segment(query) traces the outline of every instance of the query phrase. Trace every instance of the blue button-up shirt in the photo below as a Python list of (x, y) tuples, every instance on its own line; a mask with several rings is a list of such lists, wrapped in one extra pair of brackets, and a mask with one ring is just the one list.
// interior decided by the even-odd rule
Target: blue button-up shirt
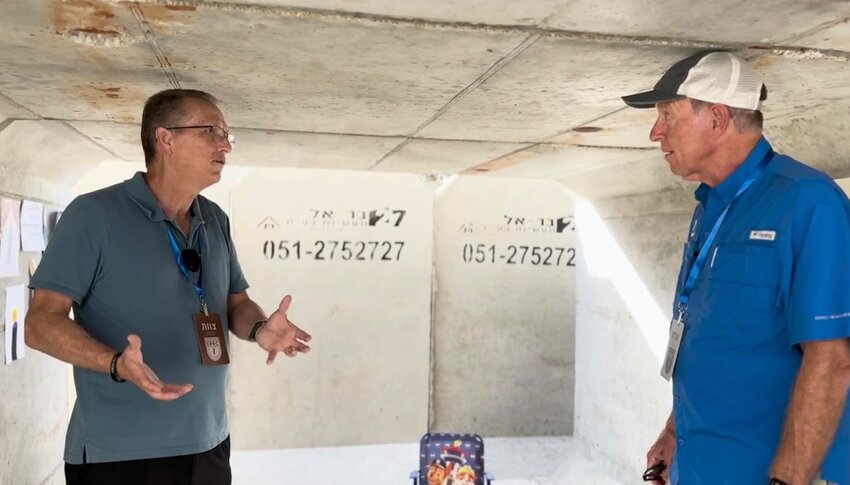
[[(850, 201), (829, 177), (786, 156), (769, 152), (767, 168), (748, 190), (735, 199), (736, 192), (761, 161), (756, 147), (747, 159), (715, 189), (702, 184), (695, 192), (698, 203), (690, 226), (677, 288), (679, 295), (698, 252), (719, 215), (731, 201), (732, 205), (712, 244), (689, 300), (685, 317), (685, 329), (673, 378), (673, 411), (678, 445), (671, 470), (671, 484), (758, 484), (767, 482), (769, 466), (779, 445), (786, 410), (801, 361), (800, 342), (850, 337)], [(837, 432), (821, 470), (824, 479), (850, 485), (850, 415), (845, 408)]]

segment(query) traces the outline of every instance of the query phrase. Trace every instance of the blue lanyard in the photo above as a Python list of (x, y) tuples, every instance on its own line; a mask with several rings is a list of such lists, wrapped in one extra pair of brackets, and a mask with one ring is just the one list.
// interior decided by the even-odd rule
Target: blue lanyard
[(687, 279), (678, 297), (679, 320), (682, 321), (683, 315), (688, 303), (690, 294), (694, 288), (698, 277), (703, 267), (708, 254), (720, 228), (729, 210), (736, 199), (746, 191), (765, 170), (767, 164), (772, 155), (772, 151), (769, 144), (762, 140), (757, 144), (752, 155), (756, 158), (761, 157), (761, 159), (758, 166), (743, 183), (738, 190), (733, 198), (720, 215), (714, 225), (701, 248), (696, 259), (691, 268)]
[(204, 292), (201, 286), (202, 282), (201, 277), (202, 266), (199, 270), (199, 274), (198, 283), (195, 283), (190, 276), (189, 272), (182, 260), (180, 250), (173, 235), (169, 229), (167, 229), (167, 233), (172, 251), (175, 255), (175, 259), (179, 268), (183, 274), (192, 285), (199, 299), (202, 311), (205, 315), (209, 315)]

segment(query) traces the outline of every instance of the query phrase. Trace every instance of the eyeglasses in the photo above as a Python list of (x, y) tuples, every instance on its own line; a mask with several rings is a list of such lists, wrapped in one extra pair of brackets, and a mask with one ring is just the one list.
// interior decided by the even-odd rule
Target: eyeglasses
[(193, 249), (185, 249), (180, 252), (180, 257), (183, 264), (190, 272), (196, 272), (200, 270), (201, 264), (201, 258), (200, 254), (197, 250)]
[(220, 127), (215, 125), (194, 125), (192, 126), (185, 126), (165, 127), (166, 129), (171, 130), (194, 129), (203, 129), (218, 142), (222, 142), (227, 141), (231, 146), (235, 146), (235, 136), (231, 134), (227, 131)]

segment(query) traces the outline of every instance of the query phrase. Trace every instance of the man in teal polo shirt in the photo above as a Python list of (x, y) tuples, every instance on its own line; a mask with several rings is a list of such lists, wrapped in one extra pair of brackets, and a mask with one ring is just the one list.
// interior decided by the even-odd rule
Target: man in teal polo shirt
[[(649, 138), (659, 143), (672, 173), (686, 180), (701, 182), (695, 194), (698, 202), (689, 230), (674, 302), (668, 351), (662, 366), (662, 375), (673, 380), (673, 409), (668, 422), (647, 455), (647, 466), (667, 465), (672, 485), (836, 483), (850, 485), (850, 416), (846, 406), (850, 369), (850, 202), (829, 177), (789, 157), (775, 153), (762, 135), (761, 103), (768, 95), (759, 73), (744, 60), (728, 52), (701, 52), (672, 66), (651, 91), (623, 97), (628, 106), (657, 109), (658, 116)], [(662, 484), (667, 470), (654, 480)]]
[[(228, 217), (218, 206), (198, 193), (218, 181), (234, 141), (213, 96), (197, 90), (167, 90), (150, 97), (143, 110), (141, 134), (147, 170), (124, 182), (74, 199), (64, 212), (31, 283), (35, 293), (25, 322), (27, 345), (73, 365), (77, 398), (67, 432), (65, 454), (67, 483), (73, 485), (231, 484), (229, 439), (225, 397), (231, 335), (257, 342), (271, 363), (279, 351), (291, 357), (309, 350), (310, 336), (291, 323), (286, 315), (291, 299), (286, 295), (269, 319), (250, 297), (232, 242)], [(73, 308), (74, 321), (67, 317)]]

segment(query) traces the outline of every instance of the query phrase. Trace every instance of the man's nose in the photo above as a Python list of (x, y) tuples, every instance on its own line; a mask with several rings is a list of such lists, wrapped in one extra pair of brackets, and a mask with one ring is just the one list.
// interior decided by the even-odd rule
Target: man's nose
[(660, 142), (664, 135), (664, 131), (663, 129), (661, 120), (657, 119), (650, 131), (649, 136), (650, 140), (654, 142)]

